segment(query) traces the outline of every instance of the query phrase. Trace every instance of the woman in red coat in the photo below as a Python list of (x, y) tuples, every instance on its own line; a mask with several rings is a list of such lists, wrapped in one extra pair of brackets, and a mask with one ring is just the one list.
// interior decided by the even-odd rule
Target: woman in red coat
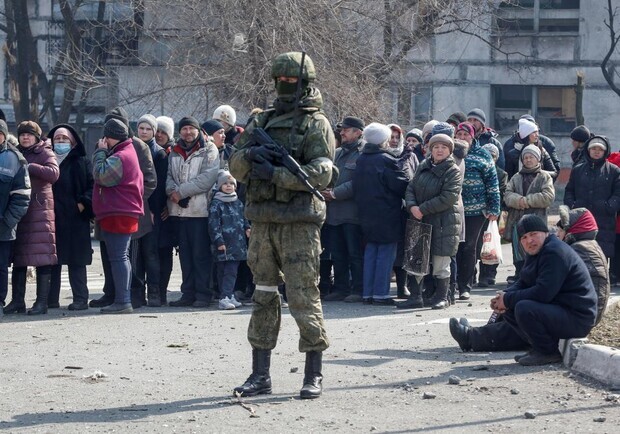
[(29, 207), (27, 212), (18, 225), (13, 254), (13, 272), (12, 277), (13, 299), (3, 313), (25, 313), (26, 270), (28, 265), (36, 267), (37, 286), (36, 291), (36, 300), (28, 315), (47, 314), (47, 302), (50, 285), (52, 266), (57, 263), (55, 240), (55, 228), (54, 203), (52, 185), (59, 177), (59, 167), (51, 146), (41, 139), (41, 129), (38, 124), (32, 121), (24, 121), (17, 126), (19, 144), (18, 148), (28, 162), (28, 171), (31, 183), (31, 198)]

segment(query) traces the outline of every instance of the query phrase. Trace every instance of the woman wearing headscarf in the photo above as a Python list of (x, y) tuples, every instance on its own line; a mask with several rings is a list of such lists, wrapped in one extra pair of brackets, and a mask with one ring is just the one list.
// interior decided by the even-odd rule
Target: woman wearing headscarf
[(52, 128), (48, 134), (60, 168), (60, 175), (53, 187), (56, 234), (56, 243), (58, 263), (52, 267), (51, 284), (48, 302), (48, 308), (59, 308), (59, 297), (61, 286), (61, 270), (63, 265), (67, 266), (70, 285), (74, 301), (68, 306), (68, 310), (84, 310), (88, 308), (87, 265), (92, 264), (92, 251), (90, 231), (90, 219), (94, 217), (92, 210), (92, 196), (93, 188), (92, 165), (86, 154), (85, 146), (76, 131), (69, 125), (61, 124)]
[(13, 272), (12, 277), (13, 299), (9, 305), (5, 308), (4, 313), (25, 313), (25, 298), (27, 266), (36, 266), (36, 300), (32, 308), (28, 311), (29, 315), (46, 314), (50, 287), (52, 266), (57, 263), (55, 236), (54, 198), (51, 185), (56, 182), (59, 176), (59, 169), (57, 161), (51, 146), (41, 139), (42, 131), (38, 124), (32, 121), (23, 121), (18, 126), (18, 148), (28, 163), (28, 168), (31, 184), (31, 200), (27, 212), (18, 225), (13, 255)]

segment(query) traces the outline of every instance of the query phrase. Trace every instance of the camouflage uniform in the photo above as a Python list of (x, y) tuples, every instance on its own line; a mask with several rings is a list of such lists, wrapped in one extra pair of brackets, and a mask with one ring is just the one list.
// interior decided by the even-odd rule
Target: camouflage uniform
[[(284, 167), (275, 165), (272, 180), (250, 178), (253, 162), (248, 157), (248, 151), (253, 144), (251, 134), (254, 128), (262, 126), (273, 140), (287, 149), (309, 176), (309, 182), (319, 190), (325, 189), (331, 180), (335, 141), (329, 121), (320, 110), (323, 103), (319, 90), (311, 88), (305, 80), (297, 114), (293, 111), (294, 104), (290, 104), (290, 110), (278, 108), (268, 110), (256, 116), (248, 126), (236, 145), (236, 149), (229, 161), (230, 171), (234, 177), (247, 185), (246, 200), (246, 218), (252, 222), (252, 232), (249, 243), (248, 260), (257, 288), (254, 294), (254, 306), (248, 330), (248, 339), (255, 350), (272, 350), (276, 345), (281, 319), (279, 293), (272, 288), (285, 281), (289, 308), (300, 329), (299, 351), (303, 352), (324, 351), (329, 345), (325, 330), (318, 286), (320, 243), (320, 228), (325, 218), (326, 204), (314, 197), (300, 181)], [(298, 76), (293, 66), (288, 74), (278, 74), (286, 76)], [(315, 73), (310, 60), (311, 73)], [(298, 53), (287, 53), (287, 55), (301, 55)]]

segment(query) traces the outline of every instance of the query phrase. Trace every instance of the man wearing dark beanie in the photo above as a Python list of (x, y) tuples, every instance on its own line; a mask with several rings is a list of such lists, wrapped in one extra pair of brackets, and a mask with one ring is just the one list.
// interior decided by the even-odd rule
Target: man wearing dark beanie
[(214, 143), (205, 140), (197, 120), (192, 117), (184, 117), (179, 122), (180, 137), (168, 157), (168, 174), (166, 186), (167, 202), (170, 218), (176, 221), (179, 239), (179, 255), (183, 279), (181, 286), (182, 297), (168, 304), (173, 307), (191, 306), (196, 307), (208, 307), (212, 297), (210, 288), (211, 268), (212, 262), (208, 226), (209, 193), (215, 184), (220, 166), (218, 151)]
[(570, 136), (572, 142), (573, 150), (571, 153), (571, 158), (573, 162), (573, 167), (582, 162), (585, 161), (584, 150), (584, 144), (593, 136), (588, 128), (584, 125), (579, 125), (572, 130)]
[[(141, 140), (137, 137), (134, 137), (129, 125), (129, 120), (127, 112), (121, 107), (115, 107), (106, 116), (104, 122), (106, 126), (110, 120), (116, 120), (113, 124), (108, 125), (117, 132), (120, 132), (120, 125), (124, 125), (127, 133), (127, 137), (131, 138), (133, 147), (137, 155), (143, 182), (143, 200), (145, 203), (145, 213), (139, 217), (138, 231), (131, 234), (132, 240), (140, 238), (152, 230), (153, 225), (150, 216), (150, 210), (148, 206), (148, 200), (157, 186), (157, 181), (156, 172), (149, 147)], [(90, 300), (89, 307), (105, 307), (110, 305), (114, 302), (115, 296), (115, 292), (114, 283), (112, 279), (111, 269), (107, 254), (105, 241), (100, 244), (105, 281), (103, 291), (104, 295), (98, 299)], [(134, 308), (140, 307), (145, 303), (138, 299), (135, 295), (132, 298), (132, 304)], [(95, 228), (95, 236), (98, 240), (100, 234), (99, 227), (96, 223)]]
[(499, 156), (496, 162), (496, 165), (503, 169), (505, 168), (505, 159), (503, 147), (497, 138), (498, 134), (492, 129), (487, 127), (487, 120), (486, 115), (482, 109), (478, 108), (473, 108), (467, 115), (467, 121), (474, 127), (475, 133), (475, 139), (479, 141), (480, 148), (486, 144), (491, 143), (498, 148)]
[[(513, 331), (504, 328), (503, 332), (494, 331), (495, 338), (510, 339), (511, 343), (498, 341), (497, 345), (506, 350), (506, 344), (519, 347), (519, 340), (533, 348), (527, 354), (516, 356), (515, 361), (524, 366), (542, 365), (560, 362), (562, 357), (558, 349), (559, 340), (586, 337), (597, 320), (597, 295), (585, 263), (569, 245), (561, 241), (554, 234), (549, 234), (546, 222), (534, 214), (529, 214), (522, 217), (516, 226), (521, 245), (527, 254), (526, 261), (517, 281), (491, 300), (491, 307), (510, 327)], [(476, 335), (465, 321), (454, 318), (450, 320), (450, 332), (463, 350), (476, 349), (474, 340)], [(477, 329), (491, 330), (489, 325)]]

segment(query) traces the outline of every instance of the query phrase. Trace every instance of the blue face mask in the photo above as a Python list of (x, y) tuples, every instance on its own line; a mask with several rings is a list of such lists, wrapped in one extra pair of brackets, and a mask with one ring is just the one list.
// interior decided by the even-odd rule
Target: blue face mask
[(71, 149), (71, 144), (69, 143), (54, 143), (54, 151), (59, 155), (67, 154)]

